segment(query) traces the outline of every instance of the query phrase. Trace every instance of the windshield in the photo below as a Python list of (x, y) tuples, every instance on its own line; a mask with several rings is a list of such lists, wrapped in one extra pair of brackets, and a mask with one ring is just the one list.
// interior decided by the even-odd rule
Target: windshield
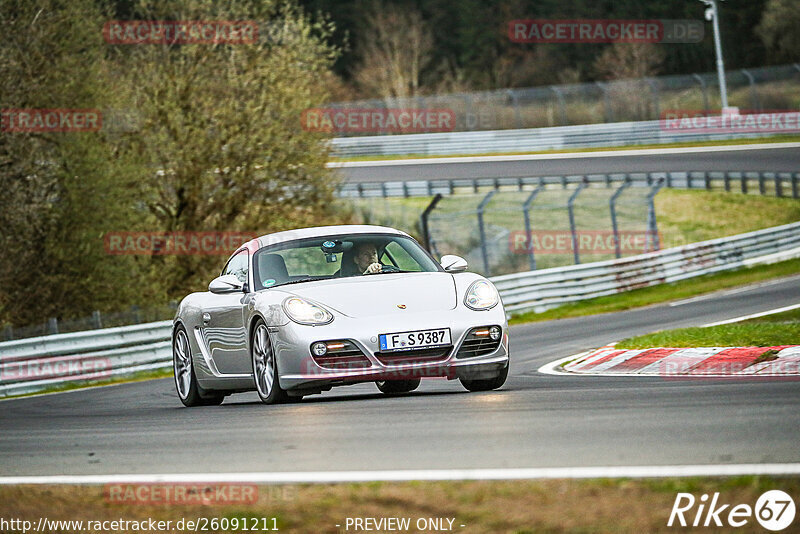
[(412, 239), (401, 235), (385, 234), (343, 234), (345, 235), (325, 236), (291, 241), (262, 248), (254, 255), (254, 279), (257, 290), (288, 284), (344, 277), (365, 276), (402, 272), (435, 272), (444, 270)]

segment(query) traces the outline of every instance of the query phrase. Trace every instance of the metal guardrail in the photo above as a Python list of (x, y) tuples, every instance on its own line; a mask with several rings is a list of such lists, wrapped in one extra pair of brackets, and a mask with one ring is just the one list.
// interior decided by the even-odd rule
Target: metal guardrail
[(716, 239), (621, 259), (499, 276), (492, 278), (501, 295), (506, 310), (510, 313), (519, 313), (531, 310), (540, 312), (563, 304), (694, 277), (742, 267), (800, 257), (800, 222), (729, 237)]
[[(516, 313), (532, 310), (539, 312), (562, 304), (747, 266), (770, 263), (800, 257), (800, 222), (763, 230), (684, 246), (623, 259), (505, 275), (492, 278), (500, 293), (507, 312)], [(0, 396), (16, 395), (38, 391), (57, 385), (79, 382), (84, 383), (148, 370), (168, 368), (171, 364), (171, 320), (154, 323), (41, 337), (0, 343)]]
[[(529, 152), (560, 149), (623, 146), (761, 138), (775, 135), (774, 131), (746, 131), (718, 132), (699, 130), (674, 130), (665, 128), (662, 120), (591, 124), (539, 128), (394, 135), (383, 135), (359, 137), (340, 137), (332, 139), (332, 155), (341, 158), (364, 156), (405, 155), (442, 155)], [(780, 133), (800, 133), (797, 128)], [(771, 120), (772, 115), (764, 114), (765, 120)]]
[(639, 185), (652, 186), (662, 180), (665, 187), (679, 189), (721, 189), (746, 193), (757, 190), (761, 195), (772, 194), (779, 197), (788, 196), (800, 199), (800, 172), (734, 171), (665, 171), (653, 172), (598, 174), (530, 177), (455, 179), (345, 183), (339, 186), (337, 195), (346, 198), (417, 197), (422, 196), (449, 195), (465, 192), (477, 193), (488, 188), (530, 190), (541, 185), (559, 185), (564, 188), (583, 183), (612, 187), (627, 182)]
[(169, 367), (171, 363), (171, 331), (172, 321), (161, 322), (38, 337), (0, 343), (0, 396), (18, 395), (42, 390), (57, 385), (89, 382), (144, 371)]

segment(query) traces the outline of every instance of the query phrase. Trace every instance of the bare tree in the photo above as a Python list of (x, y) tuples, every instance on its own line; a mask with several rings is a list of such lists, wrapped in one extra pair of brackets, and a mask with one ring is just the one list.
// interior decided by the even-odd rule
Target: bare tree
[(432, 60), (433, 37), (430, 29), (417, 10), (402, 10), (397, 7), (374, 3), (364, 16), (365, 27), (355, 49), (362, 59), (354, 74), (354, 79), (364, 92), (386, 98), (398, 98), (414, 96), (419, 93), (421, 72)]
[(614, 115), (617, 120), (641, 120), (654, 118), (655, 109), (651, 85), (647, 84), (647, 79), (657, 74), (664, 59), (664, 53), (658, 46), (648, 43), (617, 43), (606, 49), (594, 62), (594, 70), (602, 78), (613, 81), (609, 86), (611, 101), (614, 111)]
[(657, 46), (649, 43), (618, 43), (607, 48), (594, 62), (594, 69), (599, 76), (606, 79), (618, 79), (645, 78), (657, 74), (664, 59), (664, 54)]

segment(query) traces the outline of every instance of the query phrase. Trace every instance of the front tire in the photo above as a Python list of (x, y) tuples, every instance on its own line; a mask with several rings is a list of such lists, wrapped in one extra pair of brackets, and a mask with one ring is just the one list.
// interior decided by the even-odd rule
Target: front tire
[(286, 402), (288, 398), (285, 390), (281, 389), (278, 379), (277, 364), (266, 325), (263, 321), (259, 320), (254, 328), (251, 346), (251, 358), (254, 380), (257, 393), (262, 403), (267, 404), (274, 404)]
[(224, 395), (208, 393), (199, 386), (194, 372), (190, 346), (186, 332), (183, 326), (178, 326), (173, 337), (173, 371), (177, 393), (182, 403), (187, 407), (218, 405), (224, 401)]
[(403, 380), (398, 380), (376, 381), (376, 385), (381, 392), (388, 395), (408, 393), (418, 388), (421, 381), (419, 377), (415, 379)]
[(472, 392), (487, 391), (498, 389), (503, 386), (507, 378), (510, 366), (508, 364), (496, 377), (489, 379), (470, 380), (461, 378), (460, 380), (463, 386), (468, 390)]

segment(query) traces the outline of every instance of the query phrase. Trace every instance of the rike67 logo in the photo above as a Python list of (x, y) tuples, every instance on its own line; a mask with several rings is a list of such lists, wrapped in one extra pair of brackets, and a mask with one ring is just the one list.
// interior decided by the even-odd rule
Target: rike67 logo
[(782, 531), (791, 525), (794, 520), (796, 513), (795, 503), (791, 496), (780, 490), (769, 490), (762, 494), (757, 500), (753, 508), (748, 504), (738, 504), (734, 505), (721, 501), (719, 492), (714, 493), (709, 501), (709, 494), (703, 494), (698, 500), (692, 493), (678, 493), (673, 505), (667, 524), (668, 527), (676, 526), (685, 527), (742, 527), (751, 523), (753, 519), (763, 528), (772, 531)]

